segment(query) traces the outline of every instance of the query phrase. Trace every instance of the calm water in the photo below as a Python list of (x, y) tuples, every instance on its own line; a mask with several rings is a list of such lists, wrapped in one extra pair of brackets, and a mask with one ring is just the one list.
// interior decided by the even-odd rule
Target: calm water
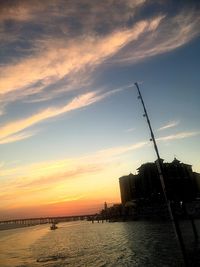
[(58, 229), (54, 231), (49, 230), (49, 225), (40, 225), (31, 227), (2, 231), (0, 233), (0, 266), (4, 267), (11, 266), (31, 267), (40, 266), (51, 267), (74, 266), (128, 266), (160, 266), (183, 266), (179, 249), (178, 248), (171, 225), (167, 223), (143, 222), (128, 222), (106, 223), (94, 223), (82, 221), (76, 222), (58, 223)]

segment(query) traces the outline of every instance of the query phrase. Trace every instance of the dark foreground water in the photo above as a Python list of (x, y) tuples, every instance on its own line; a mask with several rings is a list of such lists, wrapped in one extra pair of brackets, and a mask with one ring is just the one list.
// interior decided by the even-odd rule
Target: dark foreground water
[[(177, 266), (183, 266), (181, 254), (174, 235), (173, 229), (170, 223), (140, 222), (142, 221), (134, 222), (98, 223), (91, 224), (91, 222), (80, 221), (76, 222), (68, 222), (58, 224), (58, 229), (54, 231), (49, 230), (49, 225), (40, 225), (31, 227), (2, 231), (0, 233), (0, 267), (12, 266), (29, 267), (41, 266), (50, 267), (75, 266), (89, 266), (93, 267), (108, 266), (139, 266), (143, 267), (148, 266), (156, 267)], [(191, 236), (189, 230), (187, 239)]]

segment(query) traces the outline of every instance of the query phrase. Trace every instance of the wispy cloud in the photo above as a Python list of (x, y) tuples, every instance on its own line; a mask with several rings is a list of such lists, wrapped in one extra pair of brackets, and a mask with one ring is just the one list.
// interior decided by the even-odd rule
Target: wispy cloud
[(163, 126), (158, 129), (158, 131), (160, 131), (170, 128), (174, 127), (178, 125), (179, 125), (180, 121), (173, 121), (171, 122), (170, 122)]
[[(79, 90), (86, 85), (91, 84), (93, 74), (97, 67), (108, 62), (110, 66), (117, 62), (123, 64), (135, 63), (146, 58), (170, 51), (190, 41), (199, 34), (199, 21), (198, 10), (184, 8), (172, 17), (166, 11), (145, 18), (141, 13), (148, 1), (143, 0), (133, 1), (129, 0), (116, 3), (110, 0), (95, 4), (94, 1), (85, 0), (72, 2), (54, 1), (38, 1), (33, 5), (25, 1), (18, 1), (1, 3), (0, 14), (0, 35), (4, 41), (2, 45), (3, 57), (0, 66), (1, 75), (0, 80), (0, 102), (6, 106), (9, 102), (24, 100), (30, 103), (49, 100), (65, 92)], [(73, 18), (77, 21), (78, 27), (74, 27)], [(12, 23), (9, 29), (6, 20), (10, 20)], [(64, 6), (67, 8), (59, 8)]]
[(190, 137), (197, 136), (200, 134), (200, 132), (196, 131), (192, 132), (181, 132), (174, 134), (166, 136), (160, 137), (155, 140), (160, 141), (171, 141), (179, 139), (182, 139)]
[(35, 132), (33, 133), (27, 133), (23, 132), (18, 134), (9, 135), (4, 138), (0, 139), (0, 144), (5, 144), (19, 141), (29, 138), (35, 134)]
[[(82, 156), (74, 158), (68, 158), (60, 160), (39, 162), (40, 163), (34, 163), (27, 165), (12, 167), (6, 167), (5, 163), (1, 166), (0, 171), (0, 177), (7, 177), (14, 178), (18, 177), (20, 182), (24, 183), (30, 183), (47, 184), (47, 179), (51, 180), (55, 182), (59, 182), (59, 176), (61, 180), (69, 178), (71, 179), (87, 172), (94, 172), (98, 170), (106, 163), (112, 163), (113, 157), (115, 157), (131, 151), (133, 151), (144, 147), (144, 146), (149, 144), (149, 142), (144, 141), (128, 145), (112, 147), (106, 149), (100, 150), (92, 154)], [(25, 181), (23, 177), (27, 174), (28, 172), (30, 178)]]
[(105, 98), (120, 91), (128, 88), (132, 86), (130, 85), (127, 86), (115, 89), (111, 91), (102, 93), (97, 91), (95, 92), (89, 92), (74, 98), (70, 102), (63, 106), (59, 107), (50, 107), (39, 112), (31, 116), (22, 119), (7, 123), (4, 125), (0, 127), (0, 144), (2, 144), (21, 140), (32, 136), (34, 134), (32, 133), (23, 133), (15, 134), (22, 131), (23, 130), (43, 121), (72, 111), (75, 110), (83, 108), (100, 101)]
[[(78, 157), (70, 158), (59, 160), (34, 163), (22, 166), (17, 166), (13, 168), (7, 167), (5, 163), (0, 166), (0, 177), (4, 179), (4, 190), (0, 194), (0, 199), (3, 207), (13, 207), (13, 195), (18, 199), (18, 204), (15, 206), (26, 206), (27, 199), (30, 200), (29, 206), (35, 203), (35, 198), (40, 199), (43, 204), (51, 202), (52, 203), (61, 201), (65, 198), (72, 202), (84, 193), (80, 190), (93, 190), (93, 184), (87, 184), (86, 188), (80, 186), (77, 190), (76, 183), (72, 182), (76, 178), (76, 182), (84, 185), (90, 176), (95, 183), (99, 180), (93, 179), (94, 175), (101, 175), (105, 174), (106, 170), (116, 169), (116, 165), (119, 161), (119, 157), (127, 153), (133, 153), (138, 150), (151, 145), (150, 141), (143, 141), (133, 144), (113, 147), (97, 151), (91, 154)], [(172, 141), (200, 135), (200, 132), (179, 132), (179, 133), (158, 138), (157, 139), (158, 142)], [(55, 191), (59, 194), (60, 198), (55, 198)], [(70, 192), (76, 192), (73, 196)]]
[[(133, 1), (129, 0), (116, 2), (110, 0), (97, 3), (89, 0), (66, 3), (62, 1), (36, 1), (34, 5), (26, 1), (5, 1), (0, 3), (0, 34), (3, 40), (2, 51), (3, 59), (0, 66), (1, 75), (0, 82), (0, 102), (5, 103), (22, 99), (31, 102), (48, 100), (65, 91), (74, 90), (89, 82), (96, 67), (107, 62), (112, 63), (117, 61), (124, 64), (135, 63), (146, 58), (170, 51), (188, 42), (199, 35), (199, 11), (186, 5), (178, 9), (175, 15), (167, 14), (166, 4), (162, 3), (163, 13), (154, 13), (146, 18), (142, 15), (146, 5), (150, 5), (149, 1), (141, 0)], [(78, 27), (74, 27), (74, 17), (77, 23)], [(160, 5), (159, 1), (153, 5)], [(8, 19), (11, 23), (5, 23)]]
[(135, 128), (128, 128), (130, 129), (126, 129), (125, 132), (131, 132), (135, 131)]
[[(8, 123), (0, 127), (0, 140), (12, 140), (20, 138), (20, 137), (19, 135), (14, 137), (9, 137), (27, 128), (40, 122), (48, 119), (76, 109), (82, 108), (102, 99), (103, 96), (99, 96), (94, 92), (90, 92), (75, 98), (72, 101), (65, 105), (61, 107), (54, 107), (48, 108), (37, 113), (29, 117)], [(20, 135), (22, 136), (21, 137), (25, 135)]]
[[(21, 166), (23, 167), (5, 169), (5, 164), (3, 164), (0, 174), (0, 176), (17, 176), (30, 171), (35, 180), (40, 174), (44, 178), (47, 174), (50, 178), (52, 173), (56, 173), (52, 177), (56, 176), (57, 172), (64, 169), (69, 168), (70, 165), (73, 168), (68, 173), (62, 172), (62, 177), (70, 177), (77, 176), (84, 172), (85, 168), (74, 168), (78, 163), (82, 162), (86, 162), (87, 170), (92, 171), (92, 172), (96, 170), (94, 166), (87, 163), (90, 162), (99, 163), (112, 161), (113, 157), (114, 157), (140, 149), (144, 148), (145, 146), (149, 146), (151, 143), (148, 141), (143, 141), (129, 145), (119, 146), (113, 147), (97, 151), (94, 154), (83, 156), (79, 158), (72, 158), (61, 160), (40, 163), (36, 164), (32, 164), (28, 166)], [(175, 134), (156, 138), (156, 141), (161, 142), (167, 141), (171, 141), (188, 138), (200, 135), (200, 132), (196, 131), (191, 132), (179, 132)]]
[[(116, 168), (114, 157), (132, 150), (133, 151), (140, 148), (143, 144), (135, 144), (130, 147), (111, 148), (96, 152), (96, 153), (75, 158), (70, 158), (61, 160), (37, 163), (13, 168), (6, 168), (6, 166), (2, 166), (1, 169), (0, 176), (6, 178), (4, 185), (4, 191), (0, 193), (0, 198), (3, 208), (8, 208), (6, 209), (35, 205), (35, 198), (37, 195), (37, 200), (39, 199), (41, 203), (45, 204), (50, 203), (56, 203), (64, 201), (75, 201), (82, 195), (85, 189), (85, 192), (94, 191), (93, 183), (97, 183), (98, 180), (92, 178), (93, 181), (85, 186), (89, 177), (95, 177), (95, 175), (100, 175), (110, 169)], [(76, 183), (81, 185), (77, 188), (74, 184), (73, 179), (76, 179)], [(17, 203), (13, 203), (13, 194), (17, 199)], [(70, 193), (76, 194), (76, 197)]]
[[(11, 167), (7, 168), (5, 162), (0, 165), (0, 177), (12, 177), (12, 178), (24, 176), (24, 174), (29, 173), (29, 176), (31, 176), (31, 183), (38, 179), (44, 179), (45, 182), (45, 177), (54, 177), (49, 179), (54, 180), (58, 173), (60, 173), (62, 179), (65, 177), (72, 177), (77, 176), (84, 172), (88, 169), (90, 171), (95, 171), (96, 165), (91, 164), (91, 162), (98, 165), (98, 169), (102, 163), (108, 162), (112, 162), (113, 157), (119, 156), (129, 152), (144, 148), (152, 143), (148, 141), (141, 141), (139, 142), (122, 146), (117, 146), (100, 150), (92, 154), (81, 156), (77, 158), (69, 158), (61, 160), (51, 161), (36, 163), (31, 164), (26, 166)], [(200, 135), (200, 131), (195, 131), (191, 132), (179, 132), (175, 134), (171, 135), (164, 136), (156, 138), (156, 141), (160, 142), (171, 141), (188, 138)], [(20, 181), (24, 181), (23, 177)], [(84, 167), (87, 166), (87, 168)]]
[[(84, 181), (86, 181), (86, 177), (90, 177), (100, 173), (106, 168), (106, 165), (99, 162), (91, 163), (81, 160), (81, 158), (69, 159), (37, 163), (24, 166), (20, 166), (10, 169), (1, 168), (0, 176), (4, 178), (7, 177), (3, 184), (4, 190), (0, 194), (0, 198), (2, 202), (2, 207), (12, 207), (16, 205), (13, 201), (13, 195), (17, 198), (16, 206), (21, 206), (31, 205), (41, 199), (41, 203), (57, 202), (62, 201), (65, 197), (65, 201), (75, 200), (74, 195), (80, 196), (81, 191), (81, 187), (75, 188), (72, 181), (75, 179), (81, 183), (83, 190), (84, 185)], [(28, 199), (31, 203), (26, 203)], [(90, 190), (89, 187), (84, 190)], [(34, 200), (37, 195), (37, 201)]]
[[(171, 51), (187, 43), (200, 34), (199, 27), (200, 18), (199, 20), (199, 14), (197, 10), (193, 10), (188, 13), (184, 11), (173, 18), (163, 17), (157, 18), (159, 23), (154, 31), (144, 34), (143, 38), (139, 40), (136, 44), (132, 43), (132, 46), (127, 47), (127, 49), (120, 52), (113, 60), (125, 64), (126, 62), (133, 63), (143, 60), (149, 57), (154, 56)], [(156, 20), (151, 24), (156, 26)], [(160, 19), (162, 18), (162, 22)]]
[(144, 147), (149, 144), (149, 142), (143, 141), (141, 142), (137, 142), (139, 143), (124, 146), (120, 146), (112, 148), (99, 151), (97, 155), (102, 156), (108, 157), (112, 157), (124, 154), (125, 153), (139, 149)]
[(53, 204), (65, 202), (70, 202), (80, 200), (84, 198), (84, 196), (82, 195), (74, 195), (76, 196), (62, 197), (58, 197), (56, 200), (47, 202), (46, 204)]
[[(50, 39), (39, 41), (37, 45), (39, 51), (36, 55), (30, 56), (27, 58), (23, 58), (16, 63), (3, 66), (0, 69), (2, 74), (0, 80), (0, 95), (5, 101), (4, 95), (13, 92), (19, 96), (23, 97), (27, 95), (36, 94), (42, 91), (49, 85), (61, 79), (67, 75), (72, 75), (77, 78), (77, 72), (80, 76), (82, 71), (88, 66), (91, 70), (119, 51), (123, 47), (131, 41), (137, 40), (142, 33), (153, 29), (149, 26), (149, 21), (140, 21), (130, 29), (117, 30), (101, 38), (95, 35), (79, 37), (68, 42), (64, 39), (59, 39), (56, 41), (48, 40)], [(33, 87), (30, 85), (42, 80), (42, 84)], [(150, 25), (154, 22), (154, 18), (150, 23)]]

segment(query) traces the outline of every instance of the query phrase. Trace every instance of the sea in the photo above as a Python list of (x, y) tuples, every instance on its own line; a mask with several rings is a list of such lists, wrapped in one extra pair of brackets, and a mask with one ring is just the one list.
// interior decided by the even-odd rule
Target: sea
[[(141, 221), (119, 222), (103, 222), (76, 221), (72, 222), (63, 222), (58, 224), (57, 230), (50, 230), (50, 225), (46, 224), (8, 230), (0, 231), (0, 267), (38, 267), (42, 266), (47, 267), (78, 266), (98, 267), (109, 266), (128, 266), (143, 267), (148, 266), (157, 267), (155, 266), (163, 267), (184, 266), (180, 249), (174, 231), (172, 224), (168, 222)], [(188, 222), (181, 227), (187, 233), (184, 234), (185, 244), (190, 250), (193, 246), (192, 231)], [(200, 266), (199, 263), (194, 263), (195, 255), (190, 253), (190, 266)], [(198, 220), (198, 228), (200, 223)]]

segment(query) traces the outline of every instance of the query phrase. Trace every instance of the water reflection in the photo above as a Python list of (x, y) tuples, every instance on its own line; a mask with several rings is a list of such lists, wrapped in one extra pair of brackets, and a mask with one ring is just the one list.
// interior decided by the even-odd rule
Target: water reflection
[(6, 267), (9, 266), (16, 266), (26, 262), (28, 263), (29, 265), (32, 260), (34, 263), (35, 259), (33, 257), (32, 259), (32, 254), (30, 250), (31, 245), (38, 240), (38, 239), (43, 237), (48, 231), (46, 226), (33, 226), (35, 227), (22, 228), (14, 229), (3, 231), (0, 232), (0, 266)]
[(54, 231), (49, 230), (49, 225), (40, 226), (21, 229), (12, 230), (0, 238), (1, 244), (1, 248), (0, 265), (5, 267), (10, 266), (24, 266), (28, 267), (41, 266), (51, 267), (62, 266), (132, 266), (151, 266), (182, 266), (181, 256), (176, 242), (171, 224), (165, 223), (145, 222), (137, 221), (139, 222), (101, 223), (82, 222), (66, 223), (62, 223), (58, 224), (58, 229)]

